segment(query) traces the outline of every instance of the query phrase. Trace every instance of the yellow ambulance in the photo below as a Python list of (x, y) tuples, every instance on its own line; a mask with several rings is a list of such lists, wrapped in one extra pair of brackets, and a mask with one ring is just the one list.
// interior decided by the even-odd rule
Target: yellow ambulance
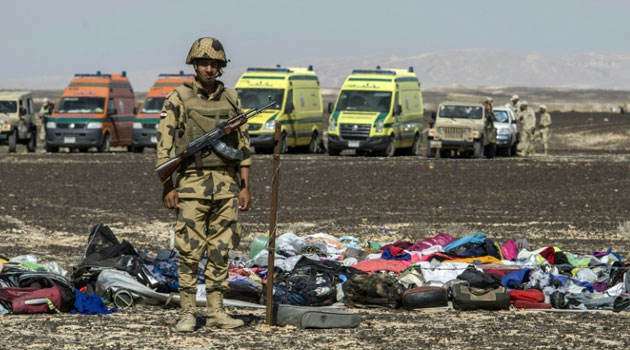
[(420, 83), (412, 67), (406, 69), (382, 69), (378, 65), (376, 70), (355, 69), (344, 82), (335, 105), (329, 104), (328, 109), (331, 114), (328, 129), (328, 155), (339, 155), (342, 150), (353, 149), (359, 154), (372, 154), (391, 157), (399, 150), (412, 155), (421, 155), (420, 147), (422, 140), (423, 118), (423, 103)]
[(289, 149), (318, 153), (321, 149), (321, 131), (323, 111), (321, 93), (318, 78), (311, 65), (307, 68), (288, 68), (277, 66), (273, 68), (248, 68), (238, 81), (235, 87), (245, 110), (268, 104), (269, 98), (276, 102), (273, 107), (254, 117), (248, 123), (248, 129), (250, 140), (250, 145), (254, 148), (256, 153), (269, 153), (273, 150), (274, 142), (274, 133), (276, 122), (281, 124), (282, 132), (280, 148), (282, 153), (287, 153)]

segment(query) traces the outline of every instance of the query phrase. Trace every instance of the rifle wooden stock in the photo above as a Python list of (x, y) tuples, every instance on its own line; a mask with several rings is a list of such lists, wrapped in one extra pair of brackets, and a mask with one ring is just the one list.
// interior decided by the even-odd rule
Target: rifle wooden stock
[(164, 163), (155, 169), (155, 172), (158, 176), (162, 184), (166, 183), (173, 173), (179, 166), (189, 155), (184, 151), (182, 154)]

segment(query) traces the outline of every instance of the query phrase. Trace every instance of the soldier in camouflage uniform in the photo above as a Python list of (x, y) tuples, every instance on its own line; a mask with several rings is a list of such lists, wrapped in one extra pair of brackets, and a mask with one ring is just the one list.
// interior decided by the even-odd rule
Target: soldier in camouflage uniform
[(523, 156), (529, 156), (534, 154), (534, 145), (535, 147), (534, 139), (536, 128), (536, 117), (534, 111), (528, 107), (527, 101), (522, 101), (520, 107), (520, 112), (518, 118), (523, 127), (521, 135), (522, 153)]
[(548, 142), (550, 134), (551, 117), (547, 110), (547, 108), (544, 104), (539, 107), (540, 116), (539, 129), (541, 140), (543, 147), (545, 157), (548, 155)]
[(40, 141), (45, 141), (45, 126), (48, 120), (52, 113), (54, 105), (50, 101), (48, 98), (44, 98), (43, 103), (38, 114), (40, 115), (37, 121), (38, 130), (38, 134)]
[[(206, 325), (222, 328), (235, 328), (243, 325), (243, 321), (229, 316), (223, 308), (223, 293), (228, 290), (228, 252), (239, 245), (241, 230), (236, 210), (248, 210), (250, 205), (249, 182), (249, 167), (251, 163), (249, 140), (244, 126), (222, 139), (227, 145), (242, 151), (244, 155), (243, 160), (239, 162), (227, 159), (210, 150), (198, 154), (180, 166), (173, 181), (164, 183), (163, 200), (165, 207), (177, 210), (177, 220), (175, 230), (175, 246), (179, 253), (179, 282), (181, 306), (181, 315), (176, 326), (177, 331), (189, 332), (194, 330), (196, 310), (197, 270), (199, 262), (206, 252), (208, 260), (205, 270), (207, 300)], [(235, 90), (225, 88), (223, 83), (217, 80), (228, 61), (221, 43), (214, 38), (204, 37), (194, 42), (185, 62), (194, 66), (196, 77), (192, 83), (184, 83), (167, 96), (161, 115), (157, 135), (157, 166), (161, 165), (171, 157), (184, 151), (190, 142), (222, 122), (239, 114), (241, 105)]]

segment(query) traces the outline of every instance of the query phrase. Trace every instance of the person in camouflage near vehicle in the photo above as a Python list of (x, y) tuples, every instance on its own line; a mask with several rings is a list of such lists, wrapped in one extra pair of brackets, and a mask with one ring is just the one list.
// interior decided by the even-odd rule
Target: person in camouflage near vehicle
[[(238, 210), (245, 211), (249, 209), (251, 199), (249, 191), (249, 169), (251, 162), (248, 137), (245, 125), (222, 139), (227, 145), (243, 151), (243, 160), (239, 162), (224, 158), (210, 149), (191, 157), (179, 167), (173, 179), (164, 183), (163, 194), (163, 203), (166, 208), (176, 209), (175, 246), (179, 253), (178, 265), (181, 313), (175, 330), (182, 332), (194, 332), (196, 317), (197, 265), (206, 252), (208, 258), (205, 270), (207, 300), (206, 325), (221, 328), (235, 328), (244, 325), (243, 320), (231, 318), (225, 311), (223, 305), (223, 295), (228, 289), (228, 254), (230, 249), (235, 249), (240, 242), (241, 228), (238, 222)], [(193, 64), (197, 78), (191, 83), (183, 83), (167, 96), (160, 118), (157, 135), (157, 167), (184, 151), (189, 143), (228, 119), (240, 113), (241, 103), (235, 90), (226, 88), (222, 82), (217, 79), (228, 62), (222, 45), (216, 38), (204, 37), (194, 42), (186, 59), (186, 64)]]

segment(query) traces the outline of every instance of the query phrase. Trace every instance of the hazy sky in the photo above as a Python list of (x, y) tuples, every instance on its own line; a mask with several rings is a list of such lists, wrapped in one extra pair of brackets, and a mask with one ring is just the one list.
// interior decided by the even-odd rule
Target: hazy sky
[(75, 0), (2, 1), (0, 5), (2, 16), (0, 31), (3, 35), (0, 59), (0, 80), (59, 75), (100, 70), (107, 72), (148, 70), (169, 67), (187, 69), (184, 60), (191, 43), (200, 36), (213, 36), (221, 40), (234, 66), (265, 65), (312, 57), (341, 57), (388, 53), (415, 54), (431, 51), (471, 48), (488, 48), (521, 52), (535, 52), (551, 55), (564, 55), (597, 51), (630, 52), (630, 1), (540, 0), (469, 0), (415, 1), (329, 0), (309, 1), (269, 0), (177, 1), (111, 0), (107, 1)]

